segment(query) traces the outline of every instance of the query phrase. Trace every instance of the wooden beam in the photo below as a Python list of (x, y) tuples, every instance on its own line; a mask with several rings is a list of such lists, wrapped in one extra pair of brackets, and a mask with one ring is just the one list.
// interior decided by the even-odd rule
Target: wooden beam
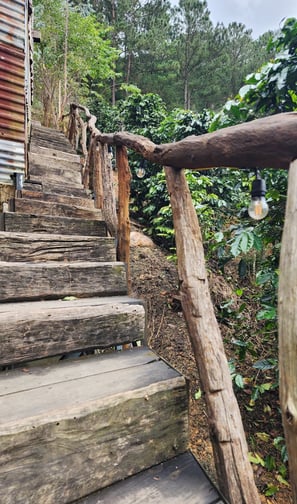
[(185, 316), (207, 406), (211, 438), (219, 484), (221, 491), (231, 504), (256, 504), (260, 503), (253, 476), (253, 472), (248, 457), (248, 449), (239, 408), (233, 391), (231, 378), (225, 353), (222, 339), (212, 304), (206, 271), (202, 238), (197, 216), (183, 170), (166, 167), (165, 171), (172, 208), (175, 232), (182, 307)]
[(204, 169), (215, 167), (232, 167), (243, 168), (250, 167), (288, 169), (290, 162), (297, 157), (297, 112), (291, 112), (271, 116), (226, 128), (200, 136), (190, 136), (178, 142), (160, 145), (155, 144), (145, 137), (124, 132), (119, 132), (112, 135), (98, 134), (98, 139), (107, 143), (114, 143), (125, 146), (139, 153), (148, 160), (163, 165), (169, 165), (177, 168)]
[(126, 147), (121, 146), (116, 148), (116, 156), (118, 172), (118, 186), (119, 190), (118, 197), (118, 233), (117, 256), (118, 260), (123, 262), (126, 264), (127, 272), (128, 294), (131, 289), (130, 266), (130, 223), (129, 214), (130, 192), (131, 174), (128, 162), (128, 156)]
[(280, 262), (278, 311), (279, 321), (279, 358), (280, 380), (280, 397), (283, 422), (289, 459), (290, 477), (293, 495), (294, 503), (297, 504), (297, 386), (297, 314), (296, 310), (297, 300), (297, 202), (297, 160), (291, 164), (289, 172), (288, 187), (285, 222), (282, 239)]

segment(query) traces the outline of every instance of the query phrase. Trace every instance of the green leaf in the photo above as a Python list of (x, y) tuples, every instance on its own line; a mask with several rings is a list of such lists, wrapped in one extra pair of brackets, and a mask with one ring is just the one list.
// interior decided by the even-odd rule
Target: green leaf
[(273, 485), (267, 485), (267, 490), (265, 492), (265, 496), (267, 496), (267, 497), (275, 495), (279, 490), (279, 488), (277, 486)]
[(199, 400), (202, 396), (202, 392), (200, 388), (195, 392), (194, 396), (195, 400)]
[(244, 381), (242, 375), (238, 374), (236, 374), (234, 378), (234, 380), (238, 388), (243, 389), (244, 387)]
[(261, 456), (257, 453), (253, 452), (254, 453), (249, 452), (248, 457), (250, 462), (257, 465), (262, 465), (260, 466), (265, 467), (265, 462)]

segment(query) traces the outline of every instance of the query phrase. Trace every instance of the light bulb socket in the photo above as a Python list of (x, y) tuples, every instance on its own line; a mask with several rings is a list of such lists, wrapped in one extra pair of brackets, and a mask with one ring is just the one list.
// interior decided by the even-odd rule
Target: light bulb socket
[(260, 178), (256, 178), (252, 183), (252, 187), (251, 194), (252, 198), (259, 197), (264, 197), (267, 191), (266, 190), (266, 183), (264, 179)]

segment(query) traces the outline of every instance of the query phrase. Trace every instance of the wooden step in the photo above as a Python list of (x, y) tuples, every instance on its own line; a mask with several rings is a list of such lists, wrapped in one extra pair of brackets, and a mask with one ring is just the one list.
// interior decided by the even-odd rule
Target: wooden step
[(123, 295), (127, 293), (126, 274), (125, 264), (118, 262), (56, 262), (0, 262), (1, 281), (0, 286), (0, 302), (45, 299), (58, 299), (67, 296), (85, 297), (98, 296), (102, 296)]
[(41, 136), (34, 135), (30, 143), (30, 148), (35, 147), (44, 147), (53, 149), (58, 150), (63, 150), (64, 152), (75, 153), (71, 145), (68, 140), (64, 137), (50, 138), (44, 138)]
[(60, 157), (54, 156), (36, 154), (31, 152), (27, 155), (29, 156), (29, 163), (30, 167), (34, 166), (38, 166), (44, 169), (49, 168), (62, 168), (66, 169), (80, 173), (81, 167), (80, 157), (75, 155), (76, 156), (76, 160)]
[(172, 457), (185, 451), (187, 447), (187, 389), (184, 378), (145, 348), (111, 355), (104, 355), (80, 361), (66, 362), (47, 368), (29, 368), (29, 372), (19, 370), (2, 374), (0, 430), (1, 447), (0, 460), (0, 502), (4, 504), (33, 504), (37, 503), (56, 504), (66, 504)]
[(76, 167), (62, 167), (57, 163), (55, 167), (43, 165), (31, 164), (29, 170), (30, 176), (30, 180), (35, 180), (39, 179), (48, 181), (52, 181), (54, 183), (59, 183), (61, 184), (66, 183), (76, 185), (82, 185), (81, 178), (81, 173), (80, 166)]
[(24, 183), (23, 189), (22, 193), (28, 190), (31, 192), (37, 191), (39, 193), (44, 193), (52, 195), (57, 194), (62, 196), (83, 198), (88, 198), (91, 191), (85, 190), (82, 186), (78, 186), (74, 187), (69, 185), (65, 186), (66, 185), (61, 185), (61, 181), (58, 185), (47, 186), (43, 184), (41, 179), (37, 180), (33, 179), (27, 179)]
[(106, 236), (106, 225), (104, 221), (100, 220), (90, 220), (66, 217), (55, 216), (55, 217), (48, 216), (23, 214), (11, 212), (7, 212), (0, 214), (0, 231), (19, 232), (37, 233), (48, 233), (72, 235), (93, 236)]
[(80, 162), (80, 156), (74, 153), (71, 153), (49, 148), (36, 146), (32, 146), (30, 149), (30, 153), (34, 153), (39, 155), (40, 156), (46, 156), (46, 157), (58, 160), (67, 160), (76, 163)]
[(87, 349), (106, 348), (144, 339), (145, 333), (145, 314), (142, 302), (125, 296), (114, 297), (88, 298), (66, 301), (60, 300), (41, 301), (17, 303), (0, 303), (0, 321), (1, 325), (0, 342), (1, 351), (0, 356), (0, 364), (4, 365), (12, 363), (24, 362), (67, 353), (75, 351), (82, 351)]
[(101, 210), (95, 209), (89, 209), (72, 205), (68, 205), (59, 203), (51, 202), (46, 202), (37, 200), (21, 198), (14, 198), (12, 204), (12, 208), (13, 206), (15, 212), (26, 214), (71, 217), (77, 218), (86, 219), (102, 220), (102, 214)]
[(22, 261), (26, 262), (55, 261), (116, 261), (115, 242), (114, 238), (108, 237), (91, 237), (87, 236), (31, 233), (20, 233), (0, 232), (0, 261)]
[(30, 190), (24, 189), (26, 190), (22, 190), (22, 197), (26, 199), (33, 199), (41, 201), (47, 201), (65, 204), (68, 205), (72, 205), (76, 206), (90, 209), (94, 209), (94, 200), (87, 196), (87, 195), (83, 198), (52, 193), (48, 193), (40, 191)]
[(226, 502), (208, 478), (199, 464), (190, 452), (187, 452), (139, 473), (100, 491), (96, 492), (85, 498), (75, 501), (76, 504), (96, 504), (100, 503), (109, 504), (137, 504), (141, 503), (146, 504), (227, 504)]
[(45, 140), (49, 139), (49, 141), (54, 140), (61, 140), (61, 141), (65, 140), (69, 144), (68, 140), (63, 132), (57, 129), (47, 127), (39, 125), (33, 124), (32, 123), (31, 134), (31, 139), (34, 140), (37, 138), (41, 138)]

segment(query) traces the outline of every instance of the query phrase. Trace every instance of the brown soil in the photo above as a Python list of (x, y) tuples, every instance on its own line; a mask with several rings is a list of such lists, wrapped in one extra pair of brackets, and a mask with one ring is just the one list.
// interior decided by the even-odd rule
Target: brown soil
[[(202, 398), (195, 400), (195, 394), (199, 389), (199, 382), (198, 373), (181, 308), (178, 289), (178, 278), (176, 266), (173, 262), (168, 261), (165, 253), (159, 248), (138, 247), (131, 247), (131, 264), (132, 290), (133, 294), (145, 300), (147, 308), (148, 340), (150, 346), (165, 360), (189, 380), (190, 402), (190, 438), (191, 448), (194, 454), (211, 478), (215, 481), (216, 477), (212, 449), (208, 433), (208, 423), (206, 407)], [(265, 408), (262, 401), (250, 412), (245, 409), (248, 402), (249, 387), (247, 385), (242, 393), (237, 396), (242, 413), (250, 451), (257, 451), (264, 458), (274, 449), (272, 443), (268, 444), (257, 438), (258, 432), (270, 434), (273, 430), (273, 437), (283, 436), (280, 417), (277, 393), (269, 393), (269, 408)], [(259, 465), (253, 465), (255, 478), (263, 504), (275, 503), (284, 504), (292, 503), (290, 488), (276, 480), (277, 475), (276, 471), (268, 471)], [(231, 299), (234, 288), (221, 275), (212, 273), (210, 277), (210, 284), (214, 305), (221, 305)], [(279, 487), (279, 491), (272, 497), (263, 496), (268, 484)], [(224, 341), (232, 329), (222, 324), (221, 329)], [(228, 357), (232, 357), (233, 348), (227, 342), (226, 349)]]

